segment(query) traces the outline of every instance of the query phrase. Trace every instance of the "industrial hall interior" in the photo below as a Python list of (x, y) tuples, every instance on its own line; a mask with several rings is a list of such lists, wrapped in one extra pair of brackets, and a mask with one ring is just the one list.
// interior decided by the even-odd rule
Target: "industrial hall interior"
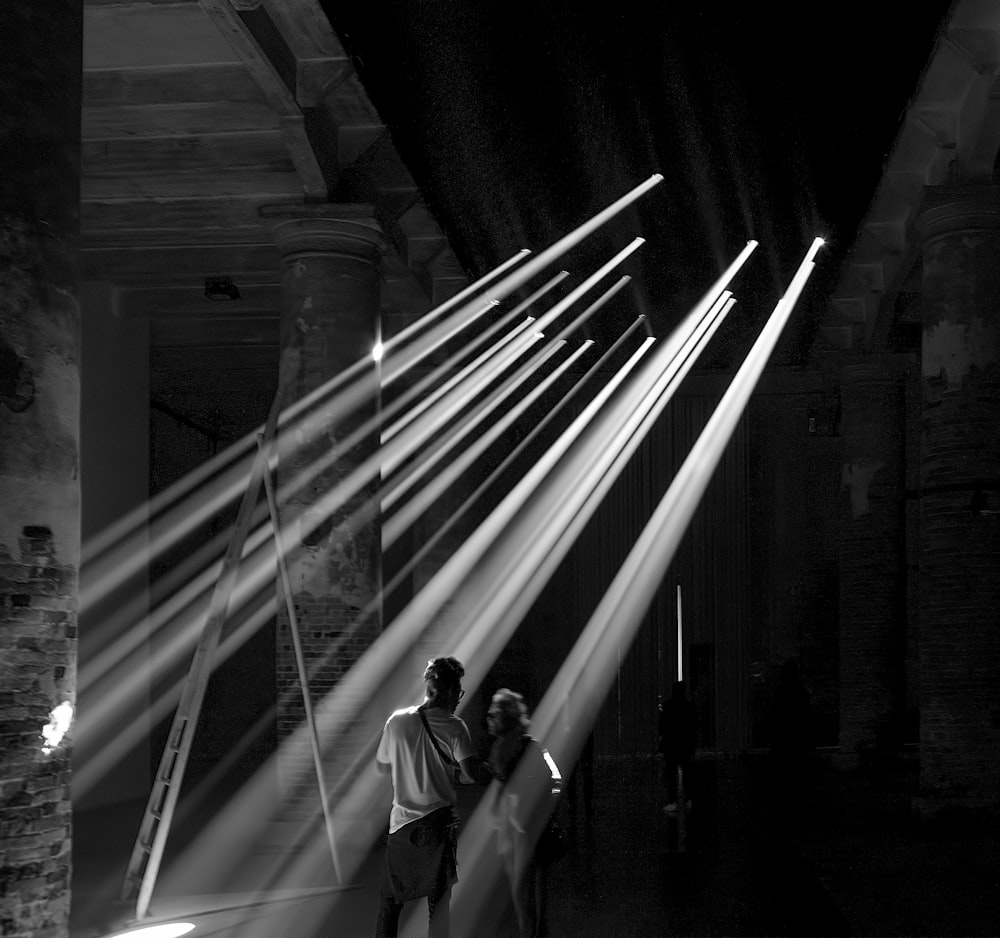
[[(390, 714), (422, 703), (428, 662), (450, 655), (465, 668), (453, 703), (483, 766), (498, 752), (497, 699), (523, 700), (522, 726), (550, 767), (516, 795), (505, 776), (454, 785), (458, 874), (445, 907), (454, 937), (998, 935), (1000, 920), (1000, 2), (959, 0), (883, 5), (851, 0), (814, 9), (742, 3), (449, 3), (444, 0), (7, 0), (0, 13), (0, 934), (14, 938), (107, 938), (112, 935), (343, 938), (373, 934), (392, 864), (393, 780), (377, 770)], [(399, 934), (436, 934), (423, 899), (405, 906)], [(687, 756), (667, 739), (681, 703), (690, 729)], [(502, 835), (510, 821), (532, 859), (519, 868)]]

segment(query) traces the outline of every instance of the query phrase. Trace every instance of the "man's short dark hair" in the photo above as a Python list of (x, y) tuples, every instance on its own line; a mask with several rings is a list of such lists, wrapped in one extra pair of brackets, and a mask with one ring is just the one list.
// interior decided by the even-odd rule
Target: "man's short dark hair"
[(428, 690), (435, 696), (441, 693), (459, 689), (461, 685), (461, 680), (465, 673), (465, 669), (457, 659), (450, 657), (440, 657), (429, 660), (422, 677), (428, 686)]

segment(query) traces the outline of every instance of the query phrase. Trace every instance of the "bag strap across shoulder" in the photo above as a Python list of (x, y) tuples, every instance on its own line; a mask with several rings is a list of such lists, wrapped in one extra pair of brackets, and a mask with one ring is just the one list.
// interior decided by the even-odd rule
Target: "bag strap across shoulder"
[(445, 752), (431, 730), (423, 708), (418, 707), (418, 712), (425, 730), (438, 754), (446, 764), (455, 769), (460, 768), (459, 764)]

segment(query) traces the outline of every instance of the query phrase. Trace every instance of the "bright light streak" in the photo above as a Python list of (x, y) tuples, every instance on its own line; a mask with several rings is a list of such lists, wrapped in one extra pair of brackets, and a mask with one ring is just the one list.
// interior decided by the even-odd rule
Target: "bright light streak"
[(555, 383), (575, 361), (594, 344), (589, 339), (550, 375), (475, 442), (471, 448), (440, 473), (407, 505), (383, 524), (383, 544), (386, 548), (392, 545), (405, 530), (477, 459)]
[[(465, 515), (478, 500), (503, 474), (506, 470), (528, 447), (575, 396), (618, 350), (646, 319), (640, 315), (586, 372), (569, 391), (531, 430), (528, 434), (487, 478), (444, 523), (419, 549), (383, 588), (383, 595), (390, 595), (412, 571)], [(370, 614), (370, 610), (365, 610), (363, 614)]]
[[(519, 336), (529, 327), (531, 320), (527, 319), (518, 325), (489, 348), (463, 367), (449, 379), (427, 395), (416, 405), (410, 408), (393, 424), (385, 428), (382, 433), (382, 443), (388, 442), (403, 429), (414, 422), (419, 416), (463, 383), (476, 375), (481, 375), (484, 366), (487, 362), (498, 360), (498, 356)], [(518, 352), (527, 347), (523, 340), (515, 346)]]
[(67, 700), (56, 706), (50, 713), (48, 723), (43, 726), (40, 737), (44, 740), (41, 750), (43, 754), (49, 755), (58, 747), (71, 725), (73, 716), (73, 705)]
[(494, 298), (503, 299), (550, 264), (557, 258), (584, 239), (663, 180), (662, 174), (654, 174), (576, 229), (560, 239), (499, 283), (488, 293)]
[(564, 340), (549, 344), (541, 349), (498, 387), (470, 414), (459, 424), (433, 441), (429, 450), (425, 452), (419, 462), (398, 481), (394, 480), (385, 486), (382, 495), (383, 508), (390, 508), (456, 446), (479, 426), (505, 400), (541, 367), (549, 359), (565, 345)]
[(196, 926), (189, 922), (172, 922), (154, 925), (131, 928), (125, 931), (116, 932), (112, 935), (105, 936), (105, 938), (178, 938), (193, 931)]
[(683, 648), (682, 607), (682, 598), (681, 585), (678, 583), (676, 596), (677, 618), (677, 682), (683, 681)]
[(377, 342), (373, 348), (372, 353), (372, 357), (375, 362), (381, 361), (384, 351), (384, 347), (382, 342)]

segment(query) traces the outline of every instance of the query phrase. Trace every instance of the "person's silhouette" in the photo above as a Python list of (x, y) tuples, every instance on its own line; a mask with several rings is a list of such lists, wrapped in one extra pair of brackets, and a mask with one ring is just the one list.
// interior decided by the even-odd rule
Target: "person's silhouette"
[(685, 805), (678, 803), (684, 801), (690, 804), (691, 781), (691, 766), (695, 753), (697, 738), (697, 710), (695, 704), (686, 697), (686, 685), (681, 681), (676, 681), (673, 686), (670, 699), (661, 703), (658, 721), (658, 751), (663, 757), (663, 769), (666, 800), (664, 810), (670, 813)]

